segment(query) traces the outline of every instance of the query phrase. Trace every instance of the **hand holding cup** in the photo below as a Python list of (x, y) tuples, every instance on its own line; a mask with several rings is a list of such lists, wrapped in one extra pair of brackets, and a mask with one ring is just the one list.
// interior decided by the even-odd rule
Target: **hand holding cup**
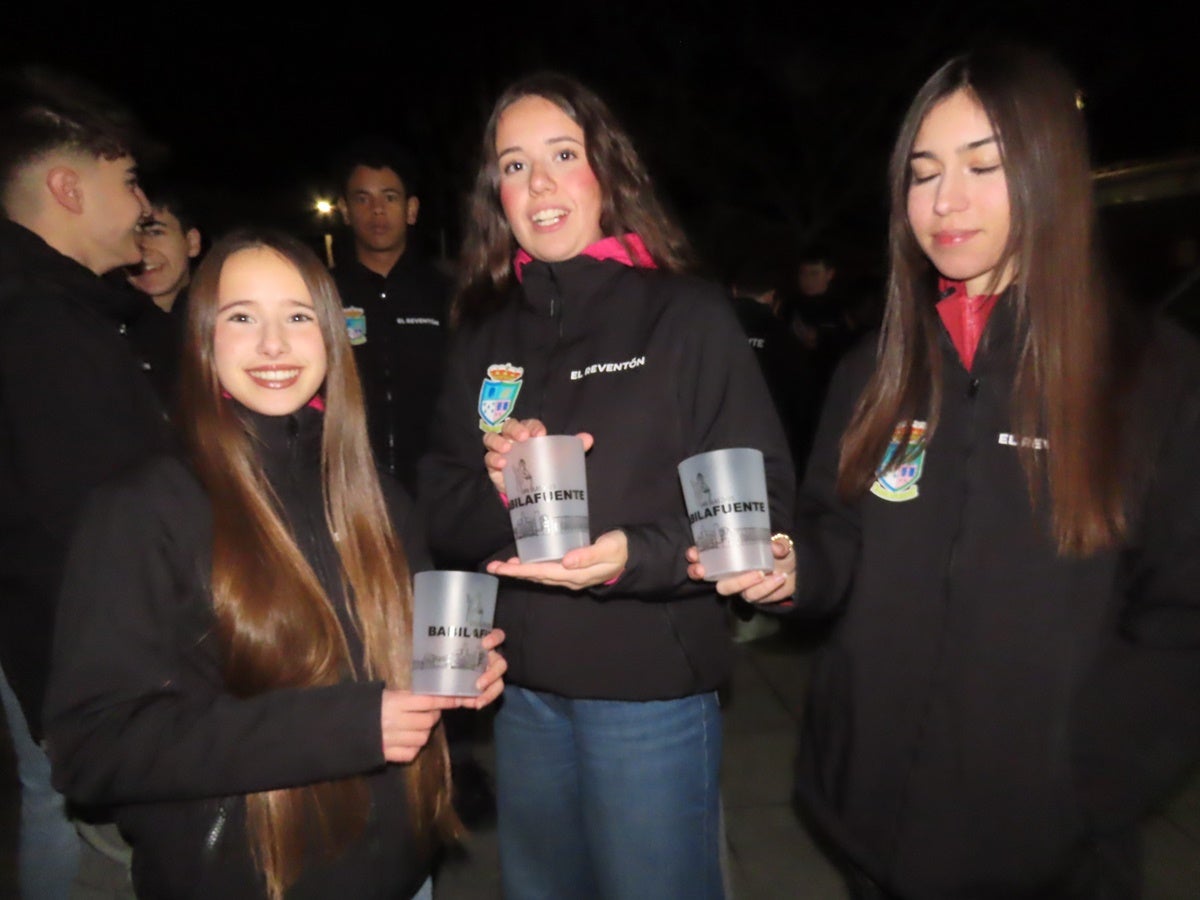
[(474, 683), (479, 695), (472, 697), (442, 696), (415, 693), (404, 690), (386, 689), (382, 692), (381, 713), (381, 732), (384, 756), (389, 763), (410, 763), (426, 744), (443, 711), (447, 709), (462, 708), (481, 709), (493, 702), (501, 695), (504, 687), (503, 676), (507, 669), (507, 662), (497, 649), (505, 639), (505, 633), (499, 629), (493, 629), (480, 641), (487, 656), (487, 668)]
[(494, 649), (504, 637), (492, 629), (498, 580), (490, 575), (474, 572), (446, 571), (424, 571), (414, 575), (413, 612), (412, 684), (414, 691), (430, 695), (475, 698), (488, 691), (505, 668)]
[[(718, 593), (723, 596), (741, 595), (743, 600), (753, 604), (772, 604), (792, 599), (796, 586), (796, 554), (790, 541), (780, 534), (772, 538), (771, 549), (775, 562), (772, 572), (766, 573), (757, 570), (734, 574), (717, 580), (715, 586)], [(707, 580), (697, 547), (692, 545), (686, 552), (689, 577), (698, 581)]]
[(772, 568), (769, 499), (766, 484), (763, 454), (755, 448), (729, 448), (704, 452), (687, 458), (677, 466), (692, 533), (705, 574), (705, 580), (718, 581), (733, 575), (755, 571), (768, 573)]
[(505, 561), (495, 560), (486, 565), (489, 574), (505, 577), (518, 578), (542, 584), (578, 590), (609, 582), (620, 575), (628, 562), (628, 542), (624, 531), (617, 529), (601, 535), (593, 544), (568, 551), (560, 561), (522, 563), (516, 556)]
[[(498, 492), (505, 493), (503, 470), (507, 463), (506, 455), (512, 448), (514, 443), (526, 441), (532, 437), (544, 436), (548, 434), (546, 426), (538, 419), (516, 420), (510, 419), (505, 422), (500, 433), (485, 433), (482, 440), (486, 449), (484, 459), (489, 477)], [(591, 449), (594, 443), (594, 437), (588, 432), (580, 432), (576, 435), (582, 443), (585, 453)]]
[(460, 705), (457, 698), (415, 694), (410, 691), (386, 689), (382, 693), (381, 714), (381, 733), (384, 757), (390, 763), (407, 763), (412, 761), (426, 744), (433, 729), (440, 720), (442, 710), (454, 708)]

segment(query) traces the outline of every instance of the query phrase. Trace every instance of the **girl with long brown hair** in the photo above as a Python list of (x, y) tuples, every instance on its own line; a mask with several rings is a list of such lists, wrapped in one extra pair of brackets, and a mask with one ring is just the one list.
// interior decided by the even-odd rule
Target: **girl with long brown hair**
[(1132, 898), (1140, 892), (1137, 822), (1195, 759), (1200, 736), (1200, 491), (1193, 471), (1200, 438), (1200, 358), (1191, 339), (1168, 323), (1137, 320), (1117, 300), (1098, 266), (1086, 137), (1074, 82), (1057, 63), (1037, 51), (1005, 47), (968, 53), (945, 64), (922, 86), (900, 129), (891, 165), (890, 282), (882, 333), (845, 360), (830, 391), (801, 496), (794, 542), (777, 542), (777, 573), (728, 579), (718, 589), (758, 603), (791, 603), (796, 614), (839, 615), (836, 631), (813, 671), (798, 764), (797, 798), (846, 869), (855, 897)]
[(97, 492), (76, 537), (62, 593), (48, 719), (56, 782), (77, 803), (111, 805), (133, 848), (133, 877), (140, 897), (413, 897), (427, 880), (435, 847), (461, 831), (449, 800), (447, 751), (438, 721), (442, 709), (484, 706), (499, 696), (505, 664), (494, 649), (504, 637), (498, 630), (484, 640), (492, 658), (478, 698), (441, 698), (411, 694), (411, 571), (429, 566), (420, 523), (400, 488), (377, 476), (370, 456), (360, 389), (333, 280), (309, 249), (283, 234), (238, 232), (218, 242), (196, 273), (191, 294), (179, 411), (187, 457), (160, 459)]
[[(730, 673), (731, 647), (722, 605), (711, 587), (690, 585), (681, 556), (691, 538), (675, 466), (689, 455), (722, 447), (755, 446), (765, 453), (772, 513), (788, 523), (794, 482), (786, 442), (761, 375), (726, 297), (718, 288), (685, 275), (685, 241), (655, 199), (652, 184), (627, 134), (601, 99), (571, 78), (545, 74), (520, 80), (501, 95), (487, 124), (465, 246), (459, 319), (424, 479), (435, 547), (502, 576), (496, 619), (507, 631), (510, 683), (496, 718), (498, 830), (503, 891), (507, 898), (717, 898), (723, 896), (718, 785), (722, 740), (716, 689)], [(513, 442), (546, 433), (586, 434), (589, 518), (594, 542), (554, 562), (523, 565), (514, 557), (513, 532), (502, 495), (502, 453)], [(497, 371), (515, 400), (501, 411), (484, 394)]]

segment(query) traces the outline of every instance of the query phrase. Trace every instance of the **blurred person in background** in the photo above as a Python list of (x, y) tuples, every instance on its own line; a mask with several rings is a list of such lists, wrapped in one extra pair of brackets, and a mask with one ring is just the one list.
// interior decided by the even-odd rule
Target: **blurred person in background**
[(187, 287), (190, 282), (192, 265), (201, 252), (202, 234), (181, 193), (169, 187), (152, 184), (151, 213), (139, 224), (139, 244), (142, 254), (142, 262), (125, 270), (129, 284), (149, 299), (129, 325), (131, 339), (150, 368), (148, 372), (168, 410), (174, 407), (177, 376), (187, 312)]

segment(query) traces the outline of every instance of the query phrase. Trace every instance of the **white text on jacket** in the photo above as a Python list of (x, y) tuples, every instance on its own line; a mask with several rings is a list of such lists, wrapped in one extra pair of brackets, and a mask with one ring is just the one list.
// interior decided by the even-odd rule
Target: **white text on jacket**
[(646, 360), (644, 356), (638, 356), (626, 361), (611, 363), (598, 363), (590, 365), (581, 370), (571, 370), (570, 377), (572, 381), (579, 380), (594, 374), (604, 374), (621, 372), (645, 366)]

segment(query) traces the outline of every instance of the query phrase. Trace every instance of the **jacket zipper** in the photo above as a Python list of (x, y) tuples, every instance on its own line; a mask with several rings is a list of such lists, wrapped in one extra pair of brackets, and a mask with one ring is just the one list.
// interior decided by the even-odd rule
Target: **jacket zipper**
[[(956, 511), (957, 517), (944, 568), (942, 594), (943, 622), (940, 630), (934, 670), (930, 673), (920, 728), (915, 739), (891, 846), (889, 867), (894, 871), (899, 862), (899, 855), (908, 812), (913, 771), (924, 744), (924, 736), (928, 723), (937, 679), (945, 663), (949, 609), (951, 598), (951, 587), (965, 515), (965, 507), (970, 502), (969, 489), (969, 463), (976, 449), (976, 436), (977, 398), (980, 387), (980, 378), (968, 372), (964, 429), (966, 441), (961, 469), (962, 487), (960, 494), (961, 499)], [(944, 394), (942, 403), (956, 402)]]
[(562, 288), (553, 266), (549, 266), (549, 276), (553, 288), (550, 300), (550, 315), (555, 327), (555, 339), (546, 356), (546, 368), (542, 383), (542, 406), (544, 411), (550, 387), (550, 373), (557, 370), (555, 364), (560, 351), (563, 338), (563, 317), (565, 304)]
[(206, 862), (212, 862), (216, 859), (218, 849), (222, 841), (228, 817), (227, 800), (223, 799), (219, 802), (216, 814), (205, 835), (202, 855)]
[(561, 287), (553, 266), (551, 265), (549, 269), (550, 280), (554, 288), (551, 298), (550, 307), (550, 314), (556, 325), (556, 342), (555, 349), (557, 349), (557, 342), (562, 340), (563, 335), (562, 312), (563, 304), (561, 298), (562, 293)]

